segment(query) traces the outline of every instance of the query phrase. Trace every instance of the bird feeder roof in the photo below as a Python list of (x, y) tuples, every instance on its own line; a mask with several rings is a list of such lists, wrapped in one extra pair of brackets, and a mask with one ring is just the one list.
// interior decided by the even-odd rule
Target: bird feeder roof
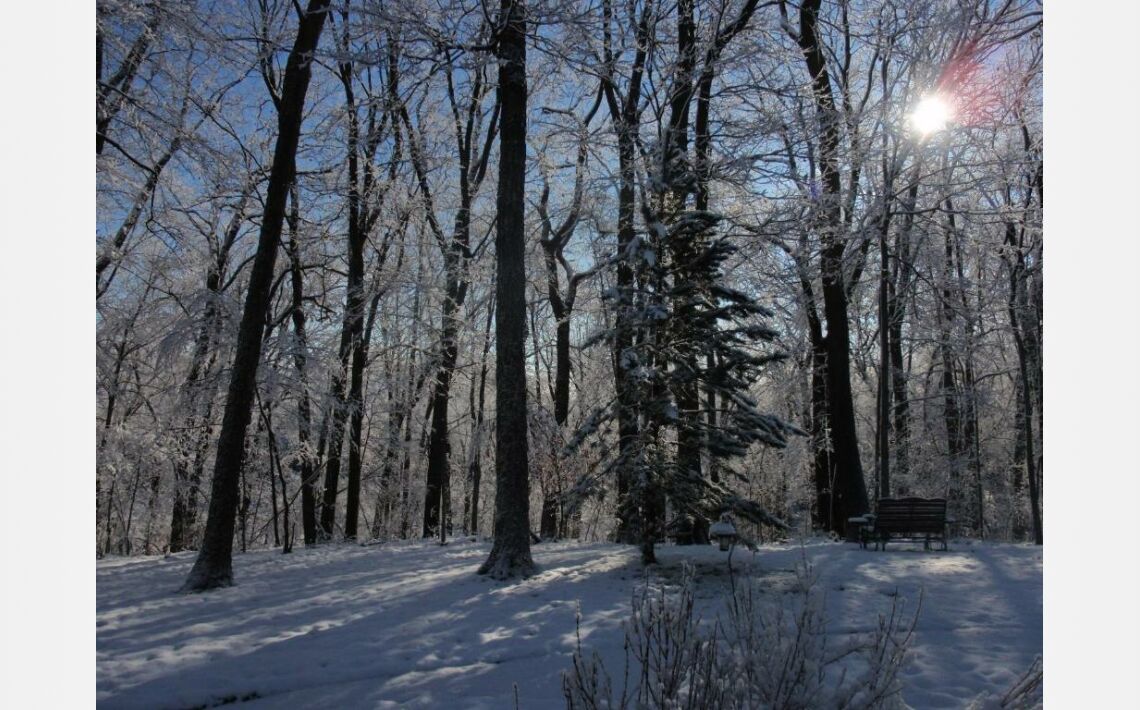
[(735, 527), (731, 522), (725, 521), (719, 521), (714, 523), (710, 527), (709, 532), (711, 536), (734, 536), (738, 534)]

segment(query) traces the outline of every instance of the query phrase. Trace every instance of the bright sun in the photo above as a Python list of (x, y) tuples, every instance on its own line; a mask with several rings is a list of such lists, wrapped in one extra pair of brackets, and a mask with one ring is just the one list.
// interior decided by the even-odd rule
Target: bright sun
[(952, 118), (952, 110), (945, 100), (935, 94), (921, 100), (911, 115), (912, 126), (921, 134), (925, 136), (943, 130)]

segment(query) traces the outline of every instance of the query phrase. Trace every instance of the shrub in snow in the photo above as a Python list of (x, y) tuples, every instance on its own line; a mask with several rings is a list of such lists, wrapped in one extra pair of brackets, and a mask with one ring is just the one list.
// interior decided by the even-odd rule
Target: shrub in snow
[(968, 706), (966, 710), (1036, 710), (1043, 707), (1043, 669), (1042, 658), (1038, 655), (1023, 675), (1016, 680), (1001, 698), (996, 698), (987, 693), (980, 695)]
[(693, 572), (687, 568), (678, 591), (652, 590), (647, 583), (635, 597), (625, 633), (625, 664), (619, 694), (613, 679), (597, 652), (585, 653), (579, 637), (571, 668), (563, 677), (563, 694), (571, 710), (600, 708), (785, 709), (837, 708), (856, 710), (903, 707), (898, 676), (919, 615), (903, 615), (902, 602), (897, 596), (872, 632), (836, 638), (827, 634), (822, 594), (816, 590), (815, 577), (807, 567), (798, 570), (793, 590), (773, 600), (759, 589), (759, 582), (748, 576), (734, 582), (725, 614), (704, 626), (694, 611)]

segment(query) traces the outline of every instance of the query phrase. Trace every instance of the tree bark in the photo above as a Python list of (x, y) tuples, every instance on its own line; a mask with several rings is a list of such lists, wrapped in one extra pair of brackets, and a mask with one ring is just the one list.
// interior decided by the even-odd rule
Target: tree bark
[(499, 61), (499, 91), (501, 110), (501, 128), (496, 231), (497, 268), (496, 303), (496, 501), (493, 548), (478, 572), (499, 579), (532, 575), (536, 570), (530, 553), (529, 490), (525, 359), (526, 303), (524, 194), (525, 186), (527, 87), (526, 70), (526, 6), (524, 0), (502, 0), (496, 50)]

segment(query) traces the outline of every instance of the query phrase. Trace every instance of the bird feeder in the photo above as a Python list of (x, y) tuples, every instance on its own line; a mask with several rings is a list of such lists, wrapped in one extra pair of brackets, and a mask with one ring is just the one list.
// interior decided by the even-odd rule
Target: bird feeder
[(718, 522), (714, 523), (710, 526), (709, 533), (711, 537), (717, 540), (721, 551), (728, 551), (738, 538), (736, 529), (729, 516), (725, 513)]

